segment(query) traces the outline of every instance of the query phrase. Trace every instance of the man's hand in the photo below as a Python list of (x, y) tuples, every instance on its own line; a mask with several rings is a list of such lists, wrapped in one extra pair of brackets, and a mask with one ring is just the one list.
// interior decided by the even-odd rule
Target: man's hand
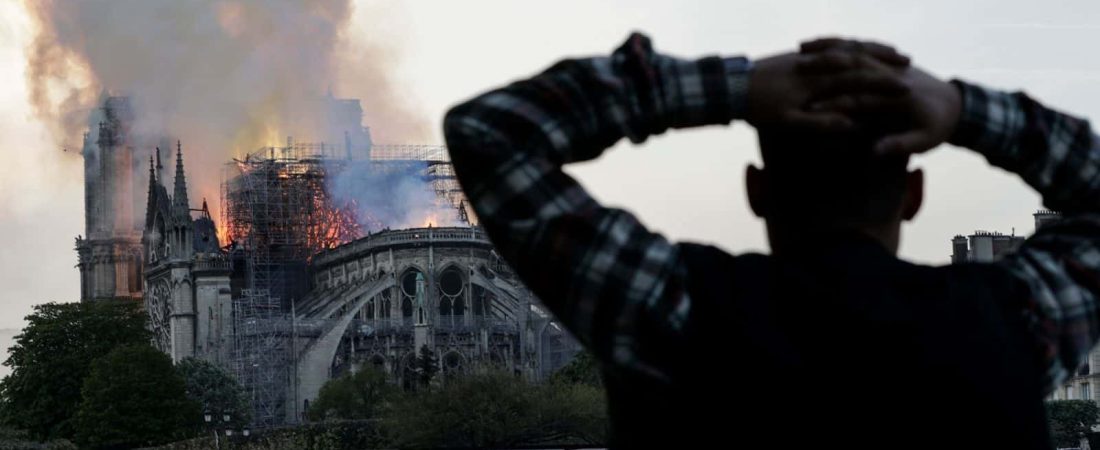
[(881, 58), (875, 57), (867, 46), (854, 41), (830, 38), (804, 43), (801, 48), (802, 54), (813, 58), (805, 65), (826, 74), (841, 74), (855, 67), (862, 67), (866, 70), (882, 72), (898, 71), (899, 79), (908, 87), (908, 95), (887, 97), (870, 92), (851, 91), (822, 96), (810, 106), (809, 110), (827, 114), (841, 114), (849, 117), (874, 116), (898, 125), (898, 130), (882, 138), (875, 146), (875, 151), (882, 153), (919, 153), (932, 149), (949, 139), (953, 134), (961, 113), (961, 98), (957, 88), (915, 67), (909, 67), (901, 71), (883, 64)]
[[(885, 45), (844, 41), (859, 49), (861, 56), (874, 60), (876, 65), (855, 64), (850, 61), (846, 64), (836, 61), (839, 50), (817, 54), (783, 54), (757, 60), (749, 81), (747, 121), (756, 127), (777, 125), (809, 127), (829, 131), (843, 131), (851, 128), (854, 124), (849, 115), (839, 110), (821, 109), (813, 112), (807, 108), (813, 99), (853, 95), (890, 99), (902, 98), (908, 91), (908, 87), (896, 74), (908, 66), (909, 59)], [(896, 71), (881, 70), (881, 67), (892, 68)]]

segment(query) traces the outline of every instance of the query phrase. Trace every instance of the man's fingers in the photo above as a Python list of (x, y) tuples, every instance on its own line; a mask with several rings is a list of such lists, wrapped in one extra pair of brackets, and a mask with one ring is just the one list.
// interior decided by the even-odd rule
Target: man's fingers
[(811, 54), (832, 51), (837, 51), (866, 54), (889, 65), (900, 68), (908, 67), (911, 62), (909, 57), (900, 53), (891, 46), (871, 41), (863, 41), (830, 37), (805, 42), (800, 45), (800, 54)]
[(892, 47), (887, 45), (869, 41), (865, 41), (863, 45), (867, 52), (876, 59), (882, 62), (895, 67), (902, 68), (908, 67), (912, 60), (906, 55), (899, 53)]
[(798, 128), (808, 128), (820, 131), (833, 132), (841, 132), (851, 130), (855, 125), (853, 121), (846, 115), (828, 111), (822, 111), (818, 112), (798, 110), (789, 110), (781, 117), (782, 125)]
[(928, 150), (939, 144), (930, 136), (924, 130), (916, 129), (897, 134), (887, 136), (881, 139), (875, 144), (874, 151), (880, 155), (897, 154), (911, 154), (920, 153)]
[(799, 73), (806, 74), (817, 74), (832, 73), (855, 69), (861, 64), (857, 54), (839, 51), (829, 51), (804, 55), (796, 62), (796, 69)]
[(906, 103), (905, 97), (868, 94), (846, 94), (813, 102), (808, 109), (813, 112), (835, 112), (845, 114), (855, 113), (886, 112), (902, 110)]
[(813, 81), (812, 88), (815, 98), (826, 98), (854, 93), (863, 94), (875, 94), (883, 96), (900, 96), (908, 94), (910, 89), (904, 80), (895, 74), (876, 71), (863, 70), (859, 71), (852, 71), (830, 76), (823, 76)]
[(837, 48), (847, 44), (850, 40), (834, 37), (827, 37), (823, 38), (818, 38), (810, 41), (802, 42), (800, 45), (800, 53), (813, 53)]
[(870, 55), (843, 51), (831, 50), (824, 52), (801, 55), (794, 67), (800, 74), (809, 75), (823, 75), (861, 69), (878, 70), (883, 72), (898, 71), (898, 67), (892, 66)]

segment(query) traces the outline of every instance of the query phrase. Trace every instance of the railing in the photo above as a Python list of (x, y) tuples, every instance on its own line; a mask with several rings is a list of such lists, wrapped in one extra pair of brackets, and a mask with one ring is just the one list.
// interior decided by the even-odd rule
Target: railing
[(361, 255), (373, 250), (401, 244), (430, 243), (470, 243), (492, 245), (482, 229), (470, 227), (446, 227), (444, 228), (419, 228), (399, 230), (391, 230), (373, 234), (329, 250), (321, 252), (314, 256), (313, 261), (314, 267), (322, 267), (335, 261), (339, 261), (352, 255)]
[(232, 269), (229, 259), (219, 258), (213, 258), (209, 259), (199, 259), (194, 262), (194, 271), (209, 271), (218, 270), (223, 271)]

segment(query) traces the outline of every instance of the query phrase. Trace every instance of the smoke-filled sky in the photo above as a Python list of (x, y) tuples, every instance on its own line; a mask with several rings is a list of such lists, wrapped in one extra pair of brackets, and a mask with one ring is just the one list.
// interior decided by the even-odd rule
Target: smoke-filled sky
[[(963, 77), (999, 87), (1026, 90), (1050, 104), (1086, 116), (1100, 117), (1100, 61), (1088, 52), (1100, 36), (1100, 4), (1089, 1), (1032, 2), (1013, 0), (894, 2), (863, 0), (748, 1), (566, 0), (539, 3), (498, 0), (392, 2), (340, 0), (300, 1), (76, 1), (4, 0), (0, 5), (0, 174), (0, 328), (18, 327), (33, 303), (76, 300), (79, 292), (72, 237), (83, 233), (80, 158), (74, 154), (89, 109), (103, 88), (134, 95), (139, 105), (150, 105), (143, 126), (166, 129), (184, 141), (188, 171), (192, 200), (214, 196), (224, 158), (257, 147), (250, 141), (280, 138), (282, 123), (295, 121), (298, 104), (330, 90), (338, 96), (362, 98), (366, 121), (379, 143), (439, 143), (439, 121), (448, 106), (474, 93), (538, 71), (564, 55), (607, 54), (633, 30), (649, 32), (659, 50), (690, 57), (716, 53), (762, 56), (793, 48), (799, 40), (829, 33), (870, 37), (893, 43), (936, 74)], [(749, 213), (741, 186), (744, 166), (757, 160), (752, 129), (741, 125), (667, 134), (636, 149), (622, 143), (601, 160), (571, 169), (601, 200), (634, 209), (649, 225), (675, 238), (711, 242), (736, 252), (766, 249), (762, 224)], [(983, 229), (1029, 234), (1039, 198), (1014, 177), (988, 167), (981, 158), (962, 150), (946, 148), (915, 160), (927, 172), (926, 208), (903, 235), (902, 256), (938, 264), (948, 260), (951, 235)]]

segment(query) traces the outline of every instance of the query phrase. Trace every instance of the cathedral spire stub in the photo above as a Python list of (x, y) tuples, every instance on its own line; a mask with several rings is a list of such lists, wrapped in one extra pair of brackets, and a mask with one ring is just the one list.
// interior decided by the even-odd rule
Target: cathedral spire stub
[(173, 204), (176, 215), (183, 217), (190, 217), (189, 206), (189, 202), (187, 192), (186, 182), (182, 157), (182, 150), (180, 141), (177, 141), (177, 153), (176, 172), (174, 181)]

